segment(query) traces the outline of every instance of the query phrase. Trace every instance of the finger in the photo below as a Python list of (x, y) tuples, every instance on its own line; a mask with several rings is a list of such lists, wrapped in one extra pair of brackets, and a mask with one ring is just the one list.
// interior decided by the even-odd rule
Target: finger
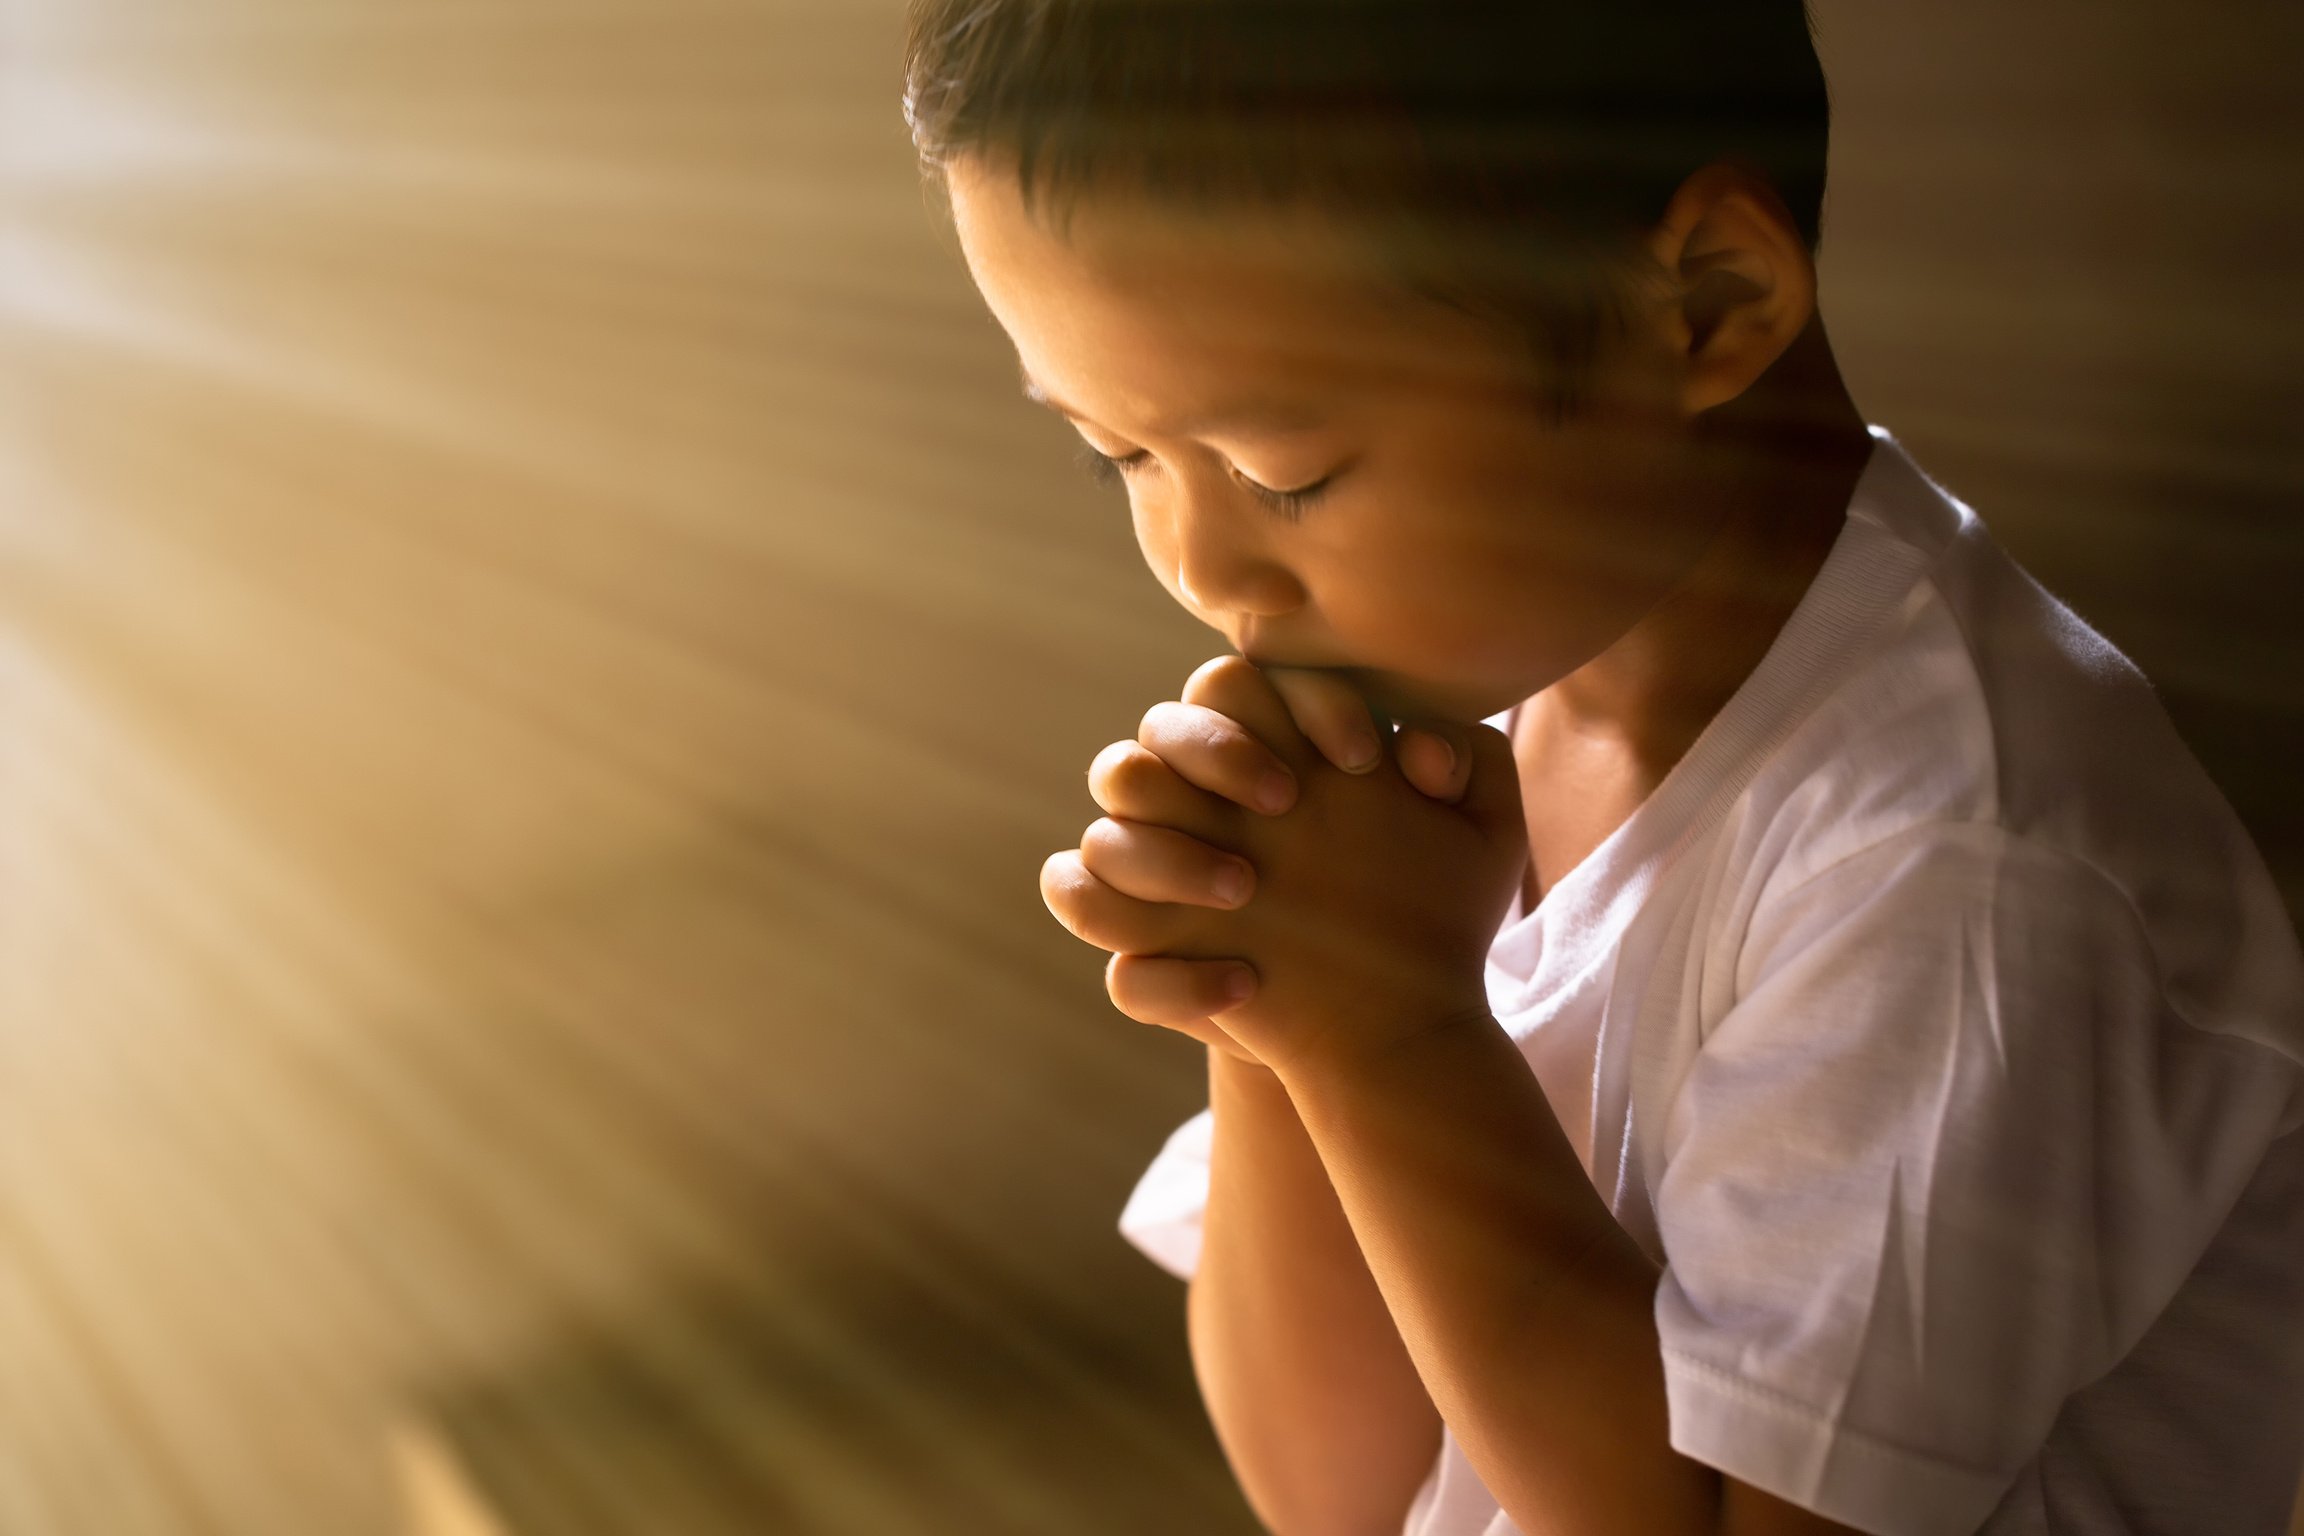
[(1190, 904), (1230, 909), (1244, 905), (1254, 890), (1255, 872), (1251, 863), (1172, 829), (1106, 817), (1088, 826), (1078, 849), (1085, 870), (1118, 892), (1145, 902)]
[(1463, 795), (1470, 779), (1470, 750), (1462, 744), (1464, 729), (1452, 723), (1421, 722), (1402, 728), (1395, 740), (1395, 759), (1410, 784), (1429, 797), (1447, 803), (1456, 803)]
[(1183, 909), (1169, 904), (1144, 902), (1113, 889), (1085, 868), (1077, 848), (1051, 854), (1040, 870), (1041, 895), (1050, 912), (1074, 936), (1095, 947), (1115, 952), (1156, 953), (1171, 946), (1181, 938)]
[(1295, 803), (1296, 781), (1291, 768), (1239, 720), (1200, 704), (1165, 700), (1148, 708), (1139, 725), (1138, 742), (1194, 786), (1267, 814), (1282, 813)]
[[(1125, 953), (1115, 954), (1106, 967), (1106, 986), (1112, 1002), (1124, 1015), (1142, 1022), (1178, 1027), (1218, 1016), (1254, 994), (1255, 972), (1246, 962), (1232, 959), (1192, 959)], [(1237, 995), (1228, 988), (1236, 976), (1246, 981), (1249, 991)]]
[(1179, 695), (1184, 702), (1205, 707), (1232, 719), (1258, 739), (1299, 777), (1320, 755), (1296, 724), (1285, 699), (1277, 692), (1264, 671), (1238, 655), (1228, 654), (1211, 659), (1195, 670)]
[(1091, 762), (1087, 777), (1091, 796), (1107, 815), (1172, 828), (1213, 846), (1228, 847), (1234, 840), (1238, 812), (1223, 799), (1190, 783), (1163, 758), (1137, 741), (1129, 740), (1110, 743)]
[(1482, 722), (1462, 728), (1462, 754), (1468, 761), (1467, 785), (1458, 804), (1496, 846), (1526, 852), (1528, 835), (1524, 817), (1518, 767), (1510, 740), (1503, 732)]
[(1294, 723), (1330, 763), (1351, 773), (1372, 771), (1382, 759), (1382, 735), (1376, 718), (1365, 698), (1340, 674), (1315, 668), (1267, 667), (1263, 673), (1288, 706)]

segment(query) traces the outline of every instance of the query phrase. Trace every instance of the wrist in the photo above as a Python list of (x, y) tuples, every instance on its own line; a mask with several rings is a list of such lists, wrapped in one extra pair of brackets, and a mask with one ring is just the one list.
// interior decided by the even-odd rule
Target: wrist
[(1216, 1046), (1208, 1046), (1207, 1051), (1209, 1076), (1212, 1092), (1219, 1083), (1252, 1093), (1285, 1095), (1285, 1088), (1277, 1072), (1267, 1065)]
[(1468, 1038), (1501, 1035), (1502, 1025), (1484, 1001), (1390, 1029), (1339, 1031), (1341, 1038), (1282, 1062), (1272, 1073), (1292, 1098), (1341, 1080), (1357, 1082), (1383, 1078), (1392, 1072), (1412, 1070), (1420, 1058), (1457, 1051)]
[(1220, 1050), (1210, 1051), (1209, 1099), (1215, 1122), (1216, 1157), (1232, 1167), (1253, 1165), (1264, 1179), (1283, 1178), (1328, 1188), (1326, 1171), (1285, 1081), (1269, 1066)]
[(1251, 1115), (1262, 1121), (1297, 1119), (1296, 1108), (1286, 1083), (1272, 1067), (1213, 1047), (1209, 1054), (1209, 1101), (1220, 1119), (1229, 1113)]

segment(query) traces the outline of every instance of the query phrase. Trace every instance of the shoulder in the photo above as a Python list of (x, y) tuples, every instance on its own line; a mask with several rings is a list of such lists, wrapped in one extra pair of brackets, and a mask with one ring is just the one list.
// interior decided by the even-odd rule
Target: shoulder
[(1762, 766), (1739, 805), (1731, 832), (1755, 937), (1815, 919), (1835, 903), (1882, 898), (1954, 915), (2000, 909), (2000, 921), (2062, 927), (2060, 942), (2078, 946), (2085, 915), (2093, 946), (2129, 946), (2145, 957), (2171, 1016), (2200, 1030), (2238, 1035), (2304, 1062), (2304, 959), (2271, 875), (2236, 814), (2181, 740), (2148, 680), (2123, 654), (1998, 547), (1979, 518), (1883, 440), (1889, 460), (1851, 516), (1865, 515), (1917, 551), (1920, 571), (1891, 614)]
[[(2163, 1312), (2282, 1137), (2304, 1119), (2304, 1063), (2293, 1010), (2217, 1016), (2211, 1029), (2178, 1014), (2148, 924), (2126, 889), (2071, 852), (1988, 819), (1913, 821), (1820, 869), (1753, 911), (1722, 1010), (1701, 1020), (1662, 1093), (1646, 1100), (1658, 1149), (1645, 1185), (1666, 1267), (1657, 1306), (1677, 1444), (1721, 1467), (1789, 1475), (1797, 1466), (1834, 1468), (1817, 1508), (1940, 1510), (1911, 1529), (1974, 1530), (2013, 1471), (2040, 1447), (2068, 1395), (2114, 1368)], [(2257, 1214), (2263, 1234), (2288, 1221)]]
[[(1904, 1137), (1929, 1160), (1946, 1125), (1960, 1124), (1970, 1153), (1999, 1138), (2009, 1167), (2080, 1137), (2169, 1145), (2197, 1138), (2256, 1144), (2304, 1118), (2304, 1048), (2288, 998), (2267, 995), (2263, 1012), (2195, 1021), (2178, 1011), (2153, 933), (2128, 892), (2084, 859), (1988, 821), (1922, 822), (1878, 839), (1754, 907), (1728, 969), (1725, 1008), (1700, 1026), (1682, 1109), (1698, 1113), (1713, 1093), (1748, 1094), (1761, 1081), (1785, 1103), (1811, 1102), (1801, 1134), (1831, 1141), (1830, 1161)], [(2212, 1100), (2229, 1112), (2213, 1127), (2197, 1115)]]

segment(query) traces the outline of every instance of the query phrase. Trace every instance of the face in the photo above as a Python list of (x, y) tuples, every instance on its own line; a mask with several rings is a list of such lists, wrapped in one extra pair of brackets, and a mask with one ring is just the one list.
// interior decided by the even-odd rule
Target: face
[(1137, 540), (1151, 571), (1179, 604), (1256, 663), (1337, 669), (1391, 716), (1477, 721), (1533, 695), (1592, 659), (1636, 624), (1692, 565), (1713, 525), (1683, 487), (1688, 430), (1670, 346), (1637, 315), (1604, 355), (1576, 414), (1557, 425), (1531, 402), (1529, 360), (1509, 332), (1383, 281), (1357, 241), (1314, 209), (1202, 215), (1118, 192), (1083, 198), (1061, 236), (1027, 211), (1010, 173), (967, 159), (949, 172), (950, 201), (969, 272), (1015, 347), (1028, 391), (1065, 415), (1092, 449), (1119, 462)]

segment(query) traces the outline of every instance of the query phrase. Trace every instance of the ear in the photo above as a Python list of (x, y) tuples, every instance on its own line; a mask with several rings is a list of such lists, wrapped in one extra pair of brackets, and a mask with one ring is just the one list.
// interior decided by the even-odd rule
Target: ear
[(1738, 398), (1789, 348), (1815, 315), (1817, 278), (1813, 259), (1788, 208), (1766, 179), (1729, 161), (1700, 169), (1679, 188), (1651, 237), (1651, 253), (1670, 280), (1665, 334), (1682, 361), (1681, 408), (1692, 416)]

